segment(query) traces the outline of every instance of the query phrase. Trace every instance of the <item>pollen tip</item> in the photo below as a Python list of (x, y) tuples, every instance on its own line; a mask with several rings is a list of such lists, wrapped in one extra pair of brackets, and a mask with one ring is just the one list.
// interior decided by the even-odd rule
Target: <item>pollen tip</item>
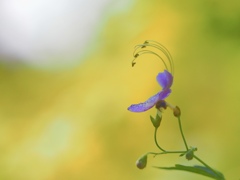
[(137, 58), (139, 55), (137, 52), (134, 56), (134, 58)]

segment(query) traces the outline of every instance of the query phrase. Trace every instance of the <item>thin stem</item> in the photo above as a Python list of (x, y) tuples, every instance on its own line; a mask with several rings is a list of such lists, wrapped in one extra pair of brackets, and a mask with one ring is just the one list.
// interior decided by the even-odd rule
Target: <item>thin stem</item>
[(157, 138), (157, 129), (159, 128), (155, 128), (154, 136), (154, 140), (157, 147), (162, 151), (164, 152), (158, 153), (155, 154), (167, 154), (170, 153), (168, 154), (173, 153), (171, 154), (176, 153), (185, 153), (188, 151), (167, 151), (162, 148), (158, 143)]
[(174, 153), (178, 154), (182, 153), (186, 153), (186, 151), (166, 151), (158, 153), (153, 152), (149, 152), (146, 154), (151, 154), (155, 156), (165, 154), (174, 154)]
[(216, 175), (219, 179), (220, 180), (224, 180), (221, 176), (220, 177), (218, 172), (217, 172), (207, 164), (202, 160), (195, 155), (193, 157), (201, 163), (206, 167), (212, 171), (212, 172), (216, 174)]
[(167, 151), (162, 148), (160, 146), (157, 141), (157, 129), (159, 128), (155, 128), (154, 135), (154, 140), (156, 145), (161, 151), (165, 152)]
[(183, 133), (181, 122), (180, 116), (179, 115), (178, 120), (179, 126), (181, 134), (183, 140), (187, 151), (189, 150), (186, 140)]
[(165, 152), (166, 154), (170, 153), (168, 154), (173, 153), (180, 153), (178, 154), (182, 153), (186, 153), (188, 151), (167, 151)]

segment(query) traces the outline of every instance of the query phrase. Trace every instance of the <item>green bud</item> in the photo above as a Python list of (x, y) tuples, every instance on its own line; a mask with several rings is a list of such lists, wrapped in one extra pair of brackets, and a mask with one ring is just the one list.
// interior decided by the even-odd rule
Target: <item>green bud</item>
[(181, 113), (180, 108), (177, 106), (173, 109), (173, 113), (175, 117), (180, 117)]
[(151, 115), (150, 118), (152, 123), (155, 128), (158, 128), (160, 125), (162, 118), (161, 113), (160, 115), (157, 113), (155, 118), (154, 119)]
[(143, 156), (137, 160), (136, 165), (139, 169), (144, 169), (146, 167), (147, 163), (147, 155), (145, 155)]
[(187, 160), (192, 160), (193, 159), (193, 155), (194, 155), (193, 151), (188, 151), (185, 156)]
[(185, 156), (187, 160), (192, 160), (194, 156), (194, 151), (197, 151), (197, 148), (195, 147), (191, 147), (187, 152)]

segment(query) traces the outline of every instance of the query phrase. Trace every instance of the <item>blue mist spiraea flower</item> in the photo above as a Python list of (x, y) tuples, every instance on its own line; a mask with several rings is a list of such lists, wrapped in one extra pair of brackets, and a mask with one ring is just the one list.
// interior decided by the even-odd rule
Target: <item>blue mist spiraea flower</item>
[(148, 110), (154, 106), (158, 101), (163, 100), (167, 97), (168, 97), (171, 92), (171, 88), (173, 81), (173, 77), (171, 73), (166, 70), (164, 70), (164, 72), (159, 73), (156, 78), (157, 82), (159, 83), (162, 88), (162, 90), (153, 96), (149, 98), (149, 99), (142, 103), (136, 104), (134, 104), (129, 107), (128, 108), (129, 111), (134, 112), (143, 112)]

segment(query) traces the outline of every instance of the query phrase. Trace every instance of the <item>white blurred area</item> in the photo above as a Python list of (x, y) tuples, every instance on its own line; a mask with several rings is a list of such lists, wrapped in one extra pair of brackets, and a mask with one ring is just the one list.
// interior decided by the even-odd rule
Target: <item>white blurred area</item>
[(93, 42), (95, 37), (104, 21), (104, 15), (109, 6), (115, 4), (110, 0), (0, 0), (0, 60), (9, 63), (22, 63), (40, 67), (63, 66), (79, 62), (80, 58)]

